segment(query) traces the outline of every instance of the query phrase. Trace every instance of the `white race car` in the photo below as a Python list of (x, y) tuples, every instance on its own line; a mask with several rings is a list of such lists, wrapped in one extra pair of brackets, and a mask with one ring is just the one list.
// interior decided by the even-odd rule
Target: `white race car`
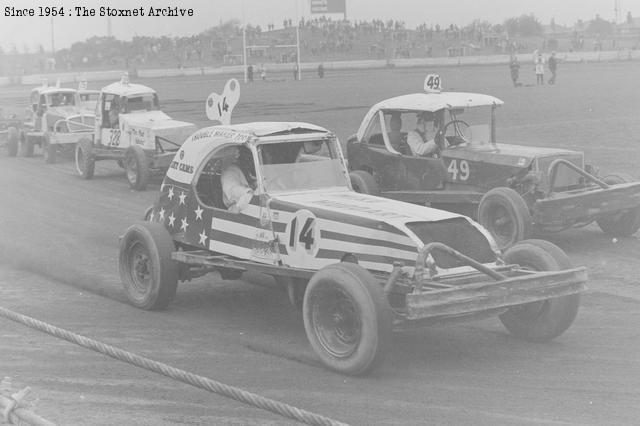
[[(191, 135), (174, 156), (155, 203), (145, 214), (146, 221), (131, 226), (120, 239), (120, 273), (126, 295), (132, 304), (143, 309), (163, 309), (175, 296), (177, 283), (217, 270), (224, 278), (236, 279), (249, 270), (271, 275), (286, 288), (293, 304), (302, 307), (306, 332), (313, 349), (326, 366), (344, 374), (363, 374), (383, 358), (389, 347), (391, 331), (412, 323), (427, 324), (495, 314), (515, 336), (535, 341), (553, 339), (569, 328), (578, 311), (580, 295), (587, 278), (585, 268), (574, 268), (562, 250), (547, 241), (531, 240), (520, 242), (501, 255), (489, 233), (477, 223), (461, 215), (384, 198), (353, 192), (338, 138), (326, 129), (307, 123), (262, 122), (204, 128)], [(236, 161), (247, 182), (246, 196), (231, 204), (220, 179), (231, 162)]]
[(137, 190), (144, 190), (152, 174), (165, 174), (175, 153), (190, 134), (197, 128), (191, 123), (174, 120), (160, 110), (159, 98), (155, 90), (143, 85), (130, 83), (126, 75), (120, 81), (109, 85), (101, 89), (97, 102), (95, 128), (93, 134), (87, 136), (76, 146), (76, 167), (79, 174), (86, 179), (91, 179), (94, 174), (96, 160), (116, 160), (125, 170), (130, 187)]

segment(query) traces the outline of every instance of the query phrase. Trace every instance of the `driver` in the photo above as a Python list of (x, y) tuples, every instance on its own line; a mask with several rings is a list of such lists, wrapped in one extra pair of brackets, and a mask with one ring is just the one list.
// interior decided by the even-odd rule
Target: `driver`
[(229, 211), (235, 213), (239, 213), (247, 207), (252, 197), (254, 192), (240, 167), (236, 164), (240, 156), (240, 150), (236, 147), (230, 147), (226, 149), (225, 156), (222, 160), (223, 162), (223, 170), (221, 174), (221, 184), (223, 192), (223, 202)]
[[(430, 112), (421, 112), (416, 114), (416, 126), (415, 130), (411, 131), (407, 134), (407, 142), (413, 155), (418, 156), (429, 156), (434, 154), (438, 151), (438, 146), (435, 140), (438, 131), (437, 124), (437, 120), (434, 120), (434, 115)], [(432, 121), (434, 122), (434, 130), (433, 135), (430, 139), (427, 134), (427, 123)]]

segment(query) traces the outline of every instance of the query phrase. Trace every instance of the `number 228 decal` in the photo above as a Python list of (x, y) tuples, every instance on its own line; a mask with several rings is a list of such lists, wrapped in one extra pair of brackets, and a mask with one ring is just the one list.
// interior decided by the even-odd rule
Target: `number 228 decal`
[(453, 159), (450, 163), (446, 171), (451, 174), (451, 180), (457, 180), (466, 181), (470, 176), (470, 168), (469, 163), (465, 160), (460, 160), (458, 164), (458, 159)]
[(304, 209), (296, 212), (289, 222), (285, 231), (287, 251), (289, 255), (289, 260), (291, 264), (305, 265), (311, 258), (315, 257), (318, 250), (318, 245), (320, 237), (320, 233), (317, 218), (311, 211)]

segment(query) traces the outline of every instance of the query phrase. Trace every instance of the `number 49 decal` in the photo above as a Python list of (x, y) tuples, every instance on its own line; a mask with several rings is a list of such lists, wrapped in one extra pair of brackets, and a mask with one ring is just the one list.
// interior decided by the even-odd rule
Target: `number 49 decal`
[(451, 179), (455, 181), (456, 180), (467, 181), (470, 175), (470, 168), (469, 163), (465, 160), (460, 160), (458, 164), (458, 159), (453, 159), (450, 163), (446, 171), (451, 174)]

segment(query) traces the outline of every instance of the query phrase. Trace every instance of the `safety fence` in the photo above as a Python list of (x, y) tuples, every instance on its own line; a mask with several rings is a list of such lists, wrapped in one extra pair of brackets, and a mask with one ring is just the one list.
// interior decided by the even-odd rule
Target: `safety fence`
[(347, 424), (274, 400), (201, 376), (143, 357), (63, 329), (7, 309), (0, 306), (0, 315), (16, 322), (37, 330), (103, 354), (124, 362), (155, 372), (185, 383), (235, 400), (309, 425), (326, 426), (338, 426)]
[[(371, 69), (394, 67), (400, 68), (486, 65), (508, 64), (510, 58), (509, 55), (479, 55), (470, 56), (407, 58), (372, 60), (336, 61), (322, 62), (325, 70)], [(39, 85), (46, 79), (50, 82), (59, 81), (63, 83), (77, 83), (81, 80), (92, 81), (119, 80), (124, 70), (102, 70), (100, 71), (85, 71), (5, 77), (0, 77), (0, 86), (13, 85)], [(205, 75), (243, 75), (244, 69), (242, 65), (235, 66), (166, 68), (128, 70), (139, 77), (148, 78)], [(632, 61), (640, 60), (640, 50), (626, 50), (558, 52), (556, 56), (564, 63), (582, 63)], [(264, 65), (269, 72), (279, 72), (292, 71), (293, 64), (289, 63), (284, 64), (268, 63)], [(316, 71), (321, 62), (304, 62), (300, 64), (301, 71)], [(524, 53), (516, 55), (520, 62), (533, 62), (532, 53)]]

